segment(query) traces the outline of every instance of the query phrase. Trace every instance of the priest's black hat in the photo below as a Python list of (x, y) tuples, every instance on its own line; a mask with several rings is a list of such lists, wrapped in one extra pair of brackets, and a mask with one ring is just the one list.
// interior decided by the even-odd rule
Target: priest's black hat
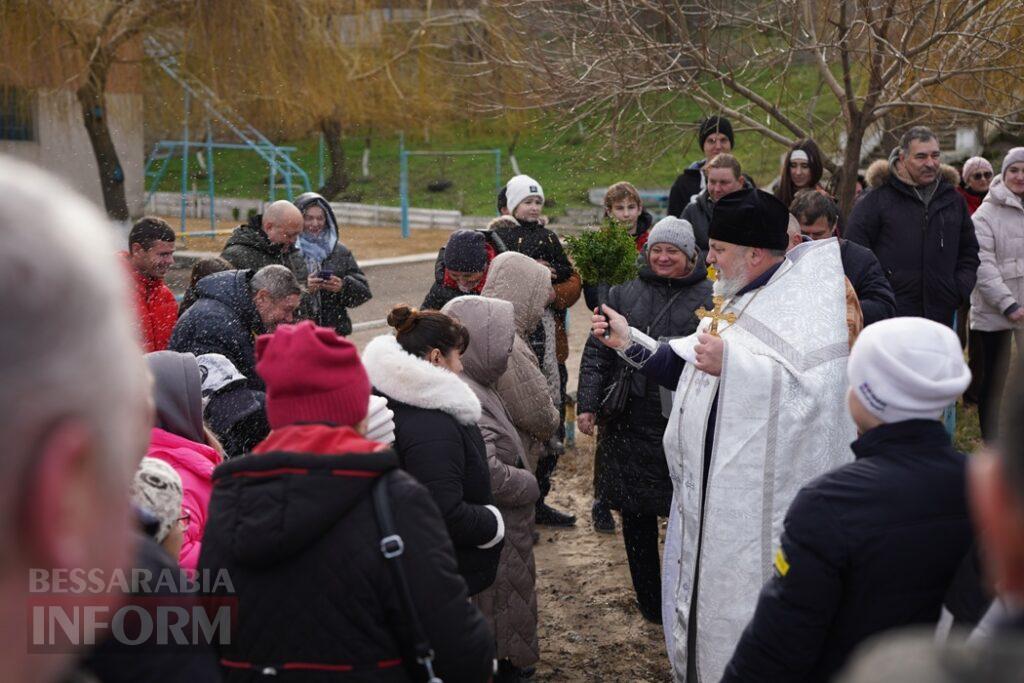
[(726, 195), (715, 202), (709, 228), (709, 239), (745, 246), (784, 250), (788, 247), (788, 236), (789, 214), (787, 207), (772, 194), (753, 188), (746, 188)]

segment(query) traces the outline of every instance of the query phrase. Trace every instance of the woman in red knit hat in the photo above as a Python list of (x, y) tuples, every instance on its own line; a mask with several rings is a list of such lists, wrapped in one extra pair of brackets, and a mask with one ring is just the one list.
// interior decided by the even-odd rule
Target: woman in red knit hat
[[(287, 672), (293, 677), (319, 680), (333, 672), (361, 672), (360, 680), (419, 681), (425, 668), (415, 658), (417, 640), (426, 640), (434, 653), (433, 670), (446, 681), (483, 681), (489, 676), (494, 654), (493, 638), (480, 612), (470, 604), (446, 529), (428, 490), (399, 468), (395, 452), (363, 435), (371, 385), (354, 346), (333, 331), (308, 322), (282, 326), (256, 340), (257, 370), (267, 384), (266, 405), (271, 434), (249, 454), (217, 467), (199, 568), (228, 571), (231, 585), (214, 596), (237, 599), (236, 622), (230, 643), (220, 645), (221, 664), (229, 681)], [(395, 533), (401, 537), (399, 558), (386, 559), (372, 493), (375, 486), (385, 486)], [(412, 605), (404, 604), (390, 563), (401, 562)], [(411, 632), (413, 617), (421, 624), (421, 639)]]

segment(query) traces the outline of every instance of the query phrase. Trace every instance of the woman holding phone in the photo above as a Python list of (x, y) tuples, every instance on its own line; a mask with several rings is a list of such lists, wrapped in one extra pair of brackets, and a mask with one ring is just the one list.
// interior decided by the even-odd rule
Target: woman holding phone
[(298, 240), (298, 246), (308, 267), (307, 287), (310, 294), (308, 304), (313, 310), (304, 311), (305, 317), (314, 321), (320, 326), (333, 328), (339, 334), (345, 336), (351, 334), (352, 326), (347, 309), (359, 306), (372, 298), (367, 279), (359, 267), (351, 251), (339, 241), (336, 217), (327, 200), (317, 193), (307, 192), (296, 198), (295, 203), (303, 215), (304, 225)]

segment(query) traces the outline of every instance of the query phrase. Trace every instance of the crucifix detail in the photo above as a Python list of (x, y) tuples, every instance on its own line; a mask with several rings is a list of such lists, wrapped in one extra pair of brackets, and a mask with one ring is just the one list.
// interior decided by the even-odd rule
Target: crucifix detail
[(711, 318), (711, 323), (707, 333), (713, 336), (719, 336), (718, 331), (718, 326), (720, 321), (724, 321), (730, 324), (735, 323), (737, 316), (733, 313), (723, 313), (724, 299), (722, 296), (712, 296), (713, 308), (710, 312), (702, 306), (694, 312), (699, 319)]

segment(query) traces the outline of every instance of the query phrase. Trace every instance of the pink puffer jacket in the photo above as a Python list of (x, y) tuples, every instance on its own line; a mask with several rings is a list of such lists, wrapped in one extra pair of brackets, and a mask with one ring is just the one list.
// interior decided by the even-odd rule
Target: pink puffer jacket
[(171, 465), (181, 478), (183, 487), (182, 514), (190, 517), (178, 561), (182, 569), (195, 570), (197, 566), (212, 488), (212, 472), (221, 461), (220, 455), (210, 446), (188, 440), (159, 428), (153, 428), (147, 456), (157, 458)]

